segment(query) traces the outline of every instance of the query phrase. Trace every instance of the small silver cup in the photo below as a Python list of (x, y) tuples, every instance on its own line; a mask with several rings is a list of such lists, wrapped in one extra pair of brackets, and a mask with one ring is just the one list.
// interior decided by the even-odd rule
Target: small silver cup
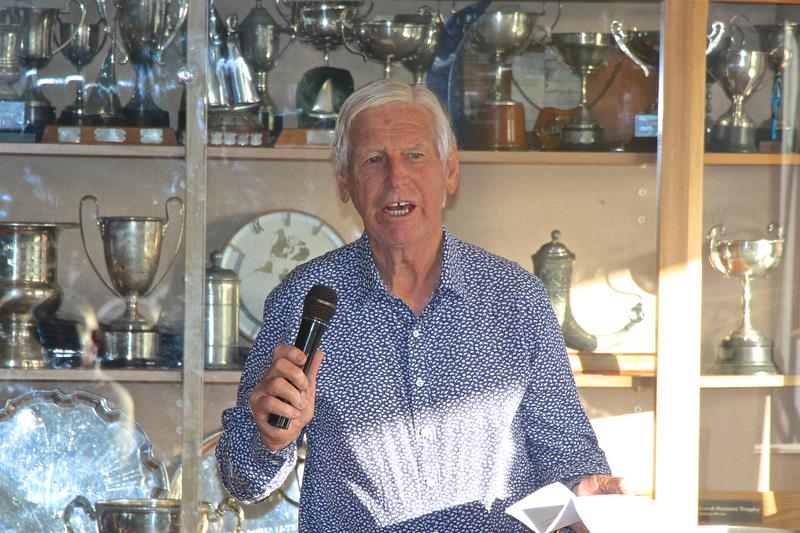
[(768, 238), (756, 240), (725, 240), (725, 225), (719, 224), (712, 227), (706, 237), (708, 249), (708, 259), (711, 266), (726, 277), (736, 277), (742, 282), (741, 314), (738, 327), (729, 333), (720, 344), (717, 358), (711, 369), (712, 374), (777, 374), (779, 370), (773, 359), (773, 342), (764, 334), (753, 327), (751, 316), (751, 282), (753, 278), (762, 277), (778, 266), (782, 255), (784, 242), (782, 229), (774, 222), (767, 227)]
[[(139, 300), (148, 296), (166, 276), (177, 256), (183, 236), (184, 204), (180, 198), (172, 197), (166, 201), (166, 219), (134, 216), (100, 217), (97, 197), (86, 195), (80, 202), (80, 221), (81, 235), (85, 252), (94, 271), (109, 290), (125, 301), (126, 307), (122, 315), (112, 321), (104, 331), (101, 352), (104, 356), (104, 362), (122, 366), (152, 366), (160, 363), (158, 350), (159, 336), (151, 322), (139, 309)], [(85, 207), (90, 203), (94, 203), (94, 216), (102, 241), (109, 282), (100, 272), (88, 248), (84, 217)], [(178, 205), (180, 218), (178, 235), (173, 253), (160, 277), (154, 282), (160, 262), (161, 243), (170, 223), (169, 206), (172, 202)]]
[(63, 53), (76, 69), (78, 74), (76, 97), (74, 103), (63, 110), (57, 122), (62, 125), (77, 126), (88, 125), (93, 122), (87, 112), (85, 104), (85, 84), (83, 68), (93, 60), (105, 44), (108, 34), (105, 18), (96, 23), (88, 23), (84, 21), (75, 23), (59, 22), (59, 34), (63, 49)]
[(428, 30), (428, 25), (419, 21), (410, 21), (395, 17), (391, 20), (381, 18), (369, 21), (358, 21), (343, 27), (343, 40), (346, 47), (350, 52), (362, 56), (364, 60), (371, 59), (384, 65), (384, 78), (391, 77), (392, 62), (401, 62), (412, 58), (419, 53), (426, 41)]

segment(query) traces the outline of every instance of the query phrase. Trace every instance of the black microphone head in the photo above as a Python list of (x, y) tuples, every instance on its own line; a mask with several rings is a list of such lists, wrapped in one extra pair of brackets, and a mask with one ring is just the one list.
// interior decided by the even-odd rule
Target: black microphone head
[(337, 296), (334, 290), (322, 284), (317, 284), (310, 289), (304, 300), (303, 315), (320, 321), (327, 324), (333, 316), (335, 312), (337, 304)]

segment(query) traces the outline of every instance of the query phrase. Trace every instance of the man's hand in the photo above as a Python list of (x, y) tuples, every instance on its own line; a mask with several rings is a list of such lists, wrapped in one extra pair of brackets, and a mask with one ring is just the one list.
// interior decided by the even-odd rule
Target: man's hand
[[(585, 478), (571, 490), (578, 496), (587, 496), (605, 494), (624, 494), (631, 495), (634, 493), (623, 486), (623, 478), (603, 475), (590, 475)], [(581, 522), (571, 526), (576, 533), (590, 533), (588, 529)]]
[[(278, 451), (286, 447), (298, 438), (301, 431), (311, 420), (314, 414), (316, 390), (316, 377), (323, 358), (323, 353), (317, 349), (307, 377), (303, 372), (302, 367), (306, 359), (305, 354), (298, 348), (288, 345), (278, 345), (273, 351), (271, 365), (249, 397), (250, 408), (261, 436), (262, 441), (271, 451)], [(269, 414), (275, 414), (288, 418), (291, 423), (287, 429), (278, 428), (269, 424), (267, 418)]]

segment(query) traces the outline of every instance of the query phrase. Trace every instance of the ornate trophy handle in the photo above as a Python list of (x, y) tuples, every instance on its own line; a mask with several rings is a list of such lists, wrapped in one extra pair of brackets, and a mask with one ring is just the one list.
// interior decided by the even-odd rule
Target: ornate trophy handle
[(91, 520), (96, 521), (97, 519), (97, 514), (91, 502), (85, 497), (81, 495), (75, 497), (72, 501), (68, 503), (63, 512), (63, 521), (65, 525), (67, 533), (76, 533), (71, 524), (72, 516), (76, 508), (80, 508), (89, 516)]
[(708, 243), (709, 252), (711, 252), (717, 247), (720, 242), (722, 237), (724, 237), (726, 230), (724, 224), (715, 224), (708, 232), (705, 238)]
[(720, 21), (714, 21), (712, 24), (712, 28), (711, 33), (707, 36), (708, 42), (705, 52), (707, 56), (720, 46), (723, 37), (726, 31), (726, 26), (724, 22)]
[(216, 510), (216, 518), (221, 519), (227, 511), (234, 513), (236, 520), (235, 533), (243, 533), (242, 524), (244, 520), (244, 512), (242, 506), (235, 498), (228, 496), (219, 503)]
[(180, 224), (178, 236), (175, 248), (166, 268), (158, 279), (144, 295), (141, 296), (145, 297), (148, 296), (161, 282), (170, 270), (176, 259), (181, 245), (184, 231), (185, 209), (183, 201), (178, 197), (173, 196), (167, 200), (165, 209), (166, 213), (166, 220), (161, 229), (162, 239), (165, 234), (170, 223), (169, 208), (170, 203), (177, 203), (179, 206)]
[[(78, 0), (68, 0), (67, 5), (71, 2), (73, 2), (78, 5), (81, 13), (79, 22), (75, 27), (75, 31), (64, 42), (59, 44), (57, 36), (58, 32), (53, 32), (54, 39), (56, 40), (57, 48), (52, 52), (52, 56), (54, 56), (74, 40), (84, 23), (86, 15), (86, 8), (82, 1)], [(60, 11), (57, 16), (60, 23)]]
[(611, 22), (610, 27), (611, 32), (617, 44), (624, 54), (636, 64), (642, 70), (645, 77), (649, 77), (650, 69), (643, 61), (630, 50), (626, 43), (627, 36), (622, 22), (615, 20)]
[(736, 22), (737, 19), (743, 19), (752, 32), (756, 32), (754, 24), (750, 20), (748, 16), (744, 14), (736, 14), (730, 19), (730, 23), (732, 28), (733, 34), (733, 43), (735, 47), (736, 43), (735, 39), (737, 32), (741, 40), (741, 41), (738, 47), (742, 49), (746, 48), (747, 41), (745, 32)]
[(767, 235), (775, 234), (776, 240), (784, 240), (784, 228), (776, 222), (770, 222), (767, 227)]
[(96, 197), (92, 195), (86, 195), (80, 200), (79, 215), (79, 221), (82, 243), (87, 257), (92, 268), (106, 287), (113, 293), (124, 300), (124, 296), (117, 291), (112, 284), (108, 282), (97, 267), (95, 262), (88, 248), (85, 229), (84, 228), (84, 207), (86, 202), (90, 201), (94, 202), (95, 208), (95, 222), (100, 232), (102, 242), (102, 228), (100, 224), (99, 203)]
[[(284, 13), (281, 9), (281, 4), (285, 4), (285, 0), (275, 0), (274, 2), (276, 9), (276, 11), (285, 24), (289, 32), (294, 36), (297, 32), (296, 25), (292, 23), (291, 18), (291, 10), (288, 15)], [(257, 6), (261, 4), (261, 0), (256, 0), (256, 4)]]
[(167, 50), (178, 35), (185, 22), (188, 12), (189, 0), (174, 0), (177, 1), (179, 6), (177, 16), (174, 27), (170, 29), (168, 28), (165, 34), (163, 43), (157, 47), (153, 55), (154, 61), (162, 67), (166, 64), (161, 57)]
[[(551, 42), (552, 31), (557, 25), (560, 20), (562, 9), (562, 5), (561, 1), (557, 1), (557, 10), (556, 15), (553, 21), (549, 26), (541, 25), (535, 25), (534, 30), (539, 29), (542, 31), (541, 36), (536, 35), (533, 39), (533, 42), (546, 45)], [(546, 14), (546, 2), (542, 1), (542, 11), (538, 13), (534, 12), (537, 17), (542, 16)]]
[(350, 20), (350, 14), (349, 10), (346, 10), (341, 13), (340, 18), (341, 22), (340, 31), (343, 43), (346, 49), (352, 53), (361, 56), (364, 62), (368, 62), (368, 57), (366, 53), (362, 52), (359, 48), (357, 40), (355, 42), (356, 48), (352, 47), (347, 34), (352, 33), (354, 36), (356, 32), (356, 27), (358, 23)]

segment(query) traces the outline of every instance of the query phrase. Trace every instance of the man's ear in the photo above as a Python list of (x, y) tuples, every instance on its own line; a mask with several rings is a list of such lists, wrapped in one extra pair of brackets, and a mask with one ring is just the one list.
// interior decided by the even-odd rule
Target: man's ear
[(460, 164), (458, 158), (456, 145), (453, 145), (446, 162), (446, 190), (448, 195), (453, 195), (456, 191), (458, 186), (460, 174)]
[(347, 177), (341, 172), (337, 172), (336, 175), (337, 184), (340, 196), (340, 198), (343, 203), (347, 203), (350, 199), (349, 191), (347, 187), (348, 183)]

